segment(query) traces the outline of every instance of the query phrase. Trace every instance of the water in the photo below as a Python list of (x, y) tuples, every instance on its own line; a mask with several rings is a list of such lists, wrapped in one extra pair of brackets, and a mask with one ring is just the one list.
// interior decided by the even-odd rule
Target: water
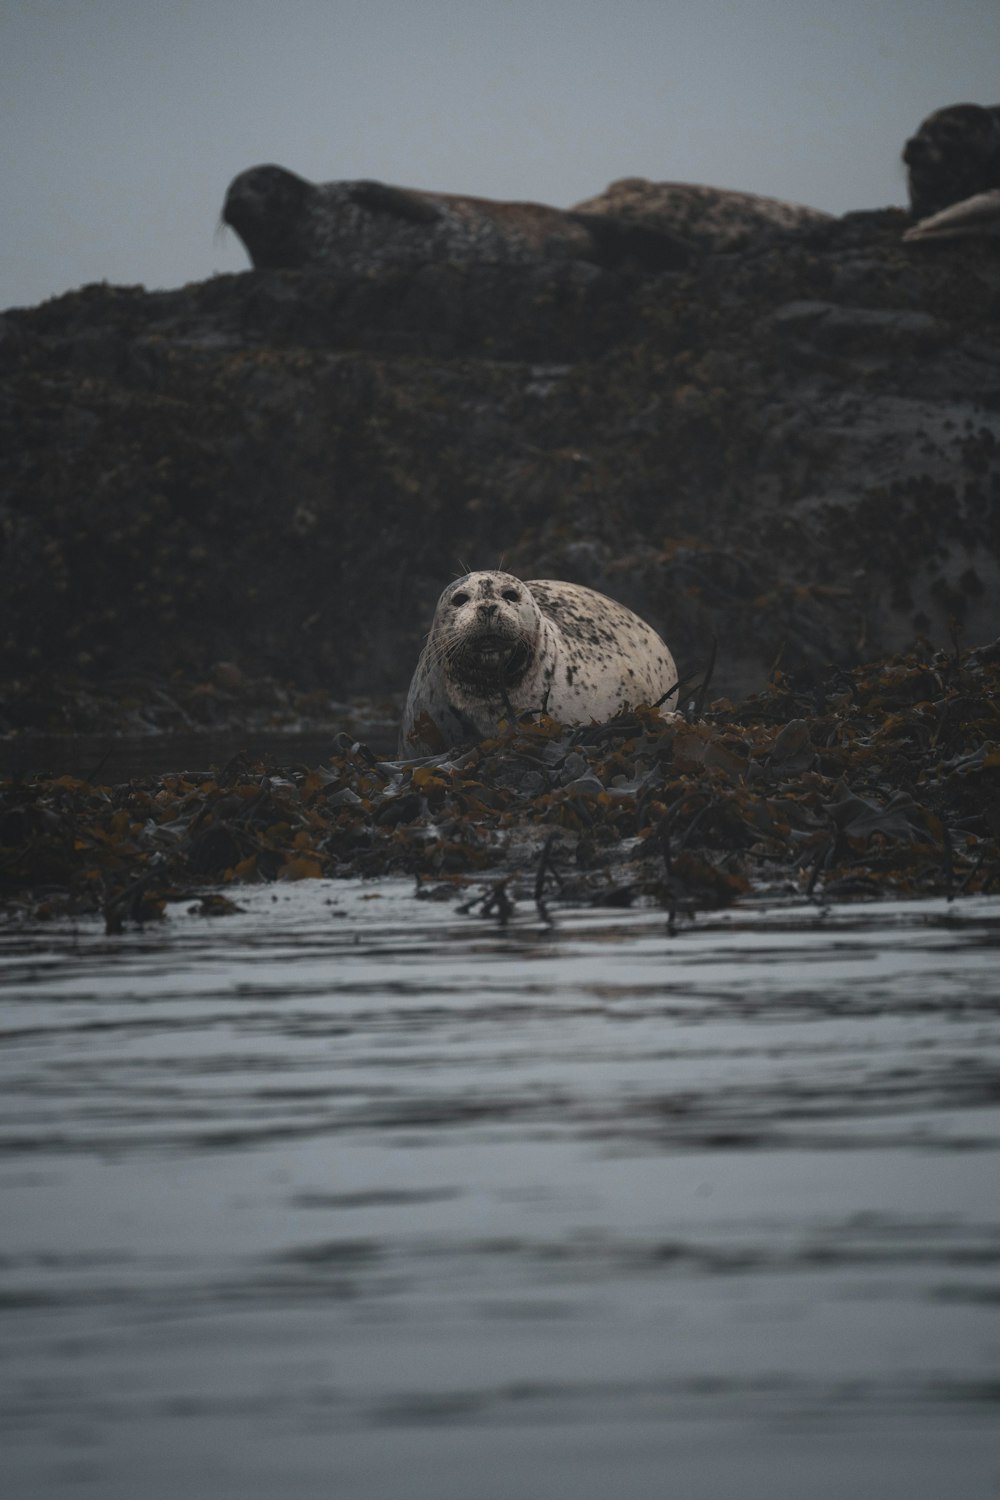
[(523, 1497), (721, 1500), (1000, 1495), (1000, 899), (829, 908), (755, 905), (669, 930), (662, 913), (560, 913), (552, 930), (526, 905), (507, 928), (413, 896), (410, 885), (309, 883), (239, 891), (242, 914), (209, 920), (180, 905), (158, 928), (108, 939), (96, 923), (1, 932), (0, 1185), (3, 1194), (0, 1371), (4, 1492), (19, 1500), (93, 1496), (105, 1500), (313, 1500), (518, 1500)]

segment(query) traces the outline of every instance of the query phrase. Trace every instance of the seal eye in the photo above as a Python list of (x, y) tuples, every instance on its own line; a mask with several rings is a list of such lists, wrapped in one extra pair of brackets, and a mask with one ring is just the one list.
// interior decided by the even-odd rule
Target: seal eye
[(450, 603), (454, 606), (459, 606), (468, 601), (469, 595), (466, 593), (461, 591), (454, 594), (451, 598)]
[(512, 588), (502, 590), (502, 597), (509, 602), (516, 602), (519, 600), (520, 596), (518, 591)]

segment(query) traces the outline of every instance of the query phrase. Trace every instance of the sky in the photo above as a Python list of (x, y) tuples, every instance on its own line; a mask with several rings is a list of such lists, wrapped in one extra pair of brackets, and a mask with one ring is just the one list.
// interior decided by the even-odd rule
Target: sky
[(363, 177), (419, 188), (572, 205), (622, 176), (703, 183), (767, 194), (835, 212), (905, 203), (902, 143), (931, 110), (956, 102), (1000, 103), (1000, 0), (619, 0), (0, 0), (0, 109), (5, 147), (0, 163), (3, 251), (0, 261), (0, 308), (29, 305), (93, 281), (162, 288), (248, 268), (244, 247), (218, 220), (227, 184), (238, 171), (274, 161), (315, 181)]

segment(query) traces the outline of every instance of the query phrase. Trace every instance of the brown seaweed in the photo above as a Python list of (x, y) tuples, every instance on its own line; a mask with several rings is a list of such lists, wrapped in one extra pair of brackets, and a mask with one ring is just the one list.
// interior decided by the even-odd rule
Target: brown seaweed
[(250, 882), (407, 875), (421, 888), (467, 891), (466, 909), (506, 921), (521, 897), (547, 922), (553, 903), (628, 905), (646, 901), (673, 912), (718, 907), (756, 890), (812, 897), (959, 895), (989, 891), (1000, 881), (1000, 652), (991, 647), (976, 652), (911, 654), (803, 684), (777, 671), (766, 690), (738, 705), (718, 699), (700, 719), (639, 707), (606, 724), (564, 728), (543, 714), (528, 716), (488, 740), (415, 761), (383, 760), (363, 743), (341, 735), (324, 765), (282, 767), (237, 757), (215, 772), (170, 774), (112, 786), (68, 776), (19, 776), (0, 783), (0, 899), (8, 911), (45, 915), (102, 911), (109, 930), (157, 919), (171, 901), (195, 898), (206, 912), (221, 910), (212, 892)]

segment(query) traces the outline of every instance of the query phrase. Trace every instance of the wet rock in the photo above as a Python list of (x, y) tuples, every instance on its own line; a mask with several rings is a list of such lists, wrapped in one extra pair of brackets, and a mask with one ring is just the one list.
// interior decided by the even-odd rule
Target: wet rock
[(892, 309), (850, 308), (819, 301), (800, 301), (786, 304), (776, 310), (769, 323), (778, 333), (807, 338), (819, 347), (847, 354), (876, 353), (888, 357), (889, 353), (925, 352), (946, 339), (947, 330), (926, 312)]

